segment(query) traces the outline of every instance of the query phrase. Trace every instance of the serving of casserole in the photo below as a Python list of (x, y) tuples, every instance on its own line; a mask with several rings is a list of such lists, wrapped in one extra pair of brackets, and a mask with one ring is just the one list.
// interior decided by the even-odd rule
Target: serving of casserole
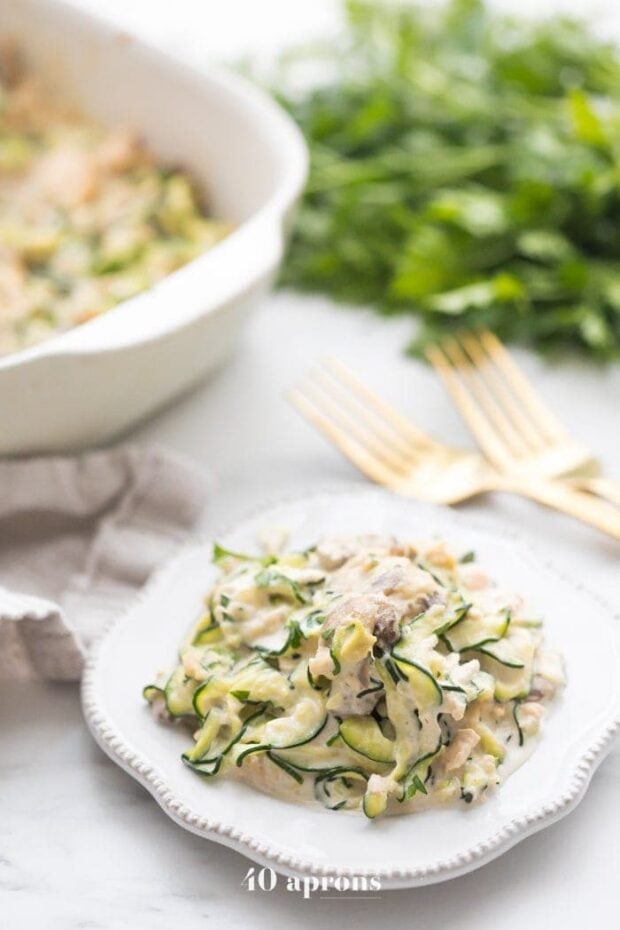
[[(137, 601), (115, 621), (88, 659), (81, 692), (86, 720), (101, 749), (149, 790), (167, 815), (188, 830), (290, 875), (379, 876), (382, 888), (422, 885), (460, 875), (494, 859), (525, 837), (567, 815), (579, 802), (619, 728), (618, 628), (608, 607), (592, 592), (551, 564), (547, 554), (508, 529), (482, 525), (471, 515), (359, 487), (287, 501), (256, 513), (213, 539), (185, 548), (153, 578)], [(290, 532), (284, 549), (268, 543), (269, 554), (252, 556), (264, 531), (282, 527)]]
[(541, 620), (523, 598), (495, 586), (472, 552), (454, 553), (444, 540), (402, 540), (386, 534), (328, 537), (300, 551), (267, 550), (262, 556), (229, 551), (216, 543), (213, 560), (222, 573), (205, 598), (205, 610), (182, 645), (177, 666), (144, 688), (144, 695), (162, 720), (188, 726), (195, 741), (182, 757), (188, 767), (209, 781), (218, 776), (237, 778), (293, 802), (318, 802), (328, 809), (362, 811), (369, 818), (453, 804), (470, 805), (486, 799), (528, 756), (548, 703), (564, 682), (561, 657), (544, 645)]

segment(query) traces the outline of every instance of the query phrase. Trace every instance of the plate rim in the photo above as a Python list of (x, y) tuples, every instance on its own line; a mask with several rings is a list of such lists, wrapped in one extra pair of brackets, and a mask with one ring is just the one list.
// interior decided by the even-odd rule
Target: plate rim
[[(569, 787), (548, 803), (513, 818), (488, 838), (453, 856), (410, 868), (353, 869), (345, 865), (325, 865), (278, 849), (235, 827), (205, 816), (190, 808), (178, 797), (154, 764), (127, 744), (99, 702), (97, 683), (98, 668), (107, 640), (128, 615), (147, 601), (162, 579), (187, 557), (189, 552), (211, 544), (215, 536), (224, 537), (277, 507), (298, 505), (307, 507), (318, 499), (347, 496), (373, 497), (378, 500), (399, 497), (379, 489), (355, 484), (321, 489), (306, 495), (293, 494), (264, 502), (225, 527), (197, 537), (157, 568), (143, 587), (121, 612), (108, 623), (86, 657), (81, 686), (82, 708), (86, 722), (96, 742), (109, 757), (147, 789), (167, 815), (180, 826), (197, 835), (233, 849), (250, 859), (285, 875), (322, 878), (378, 877), (381, 881), (381, 889), (414, 887), (449, 880), (476, 869), (498, 857), (522, 840), (561, 819), (575, 809), (584, 796), (594, 773), (612, 747), (620, 731), (620, 708), (616, 702), (608, 720), (591, 738), (587, 747), (572, 764)], [(479, 517), (425, 502), (408, 499), (422, 510), (448, 512), (457, 525), (516, 542), (526, 562), (554, 575), (555, 579), (594, 600), (607, 615), (610, 627), (620, 621), (620, 613), (601, 595), (565, 572), (522, 533), (511, 526), (500, 527)]]

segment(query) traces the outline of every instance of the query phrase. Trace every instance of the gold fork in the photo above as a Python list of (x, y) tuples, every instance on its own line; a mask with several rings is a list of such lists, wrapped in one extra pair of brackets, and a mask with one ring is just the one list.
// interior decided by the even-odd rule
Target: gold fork
[(317, 428), (364, 474), (372, 480), (396, 492), (437, 503), (454, 504), (487, 491), (501, 490), (523, 495), (576, 518), (620, 540), (620, 512), (607, 503), (553, 481), (501, 474), (477, 454), (446, 446), (433, 440), (378, 397), (341, 365), (330, 361), (308, 375), (290, 394), (291, 403)]
[(463, 334), (428, 348), (427, 355), (488, 460), (500, 471), (507, 474), (535, 478), (570, 478), (572, 485), (620, 505), (620, 482), (598, 477), (599, 466), (587, 448), (573, 439), (542, 401), (498, 339), (490, 332)]

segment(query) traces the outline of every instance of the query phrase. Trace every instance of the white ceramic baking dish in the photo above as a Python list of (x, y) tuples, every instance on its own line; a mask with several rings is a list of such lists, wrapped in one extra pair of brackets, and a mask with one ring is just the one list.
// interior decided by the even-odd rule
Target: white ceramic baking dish
[(121, 304), (95, 320), (33, 348), (0, 358), (0, 455), (81, 448), (110, 440), (187, 388), (220, 363), (232, 349), (249, 308), (270, 284), (282, 257), (286, 229), (307, 173), (307, 151), (297, 127), (269, 97), (240, 77), (217, 68), (199, 72), (92, 17), (52, 0), (2, 0), (0, 7), (0, 36), (16, 36), (31, 63), (57, 90), (108, 125), (124, 124), (135, 128), (160, 160), (187, 168), (202, 187), (213, 213), (236, 224), (236, 230), (217, 246), (143, 294)]

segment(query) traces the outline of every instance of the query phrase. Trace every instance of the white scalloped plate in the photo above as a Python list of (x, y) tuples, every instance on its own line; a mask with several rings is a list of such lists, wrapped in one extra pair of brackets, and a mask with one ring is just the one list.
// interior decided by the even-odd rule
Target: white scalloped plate
[(382, 888), (415, 886), (448, 879), (474, 869), (500, 855), (523, 838), (568, 814), (583, 797), (594, 771), (609, 749), (620, 726), (620, 703), (617, 669), (619, 625), (597, 596), (565, 576), (510, 531), (500, 534), (452, 511), (398, 498), (376, 490), (325, 493), (280, 505), (251, 518), (220, 540), (231, 548), (256, 550), (257, 531), (266, 526), (288, 526), (292, 546), (304, 547), (325, 533), (382, 532), (421, 537), (440, 534), (464, 549), (475, 549), (479, 560), (499, 582), (529, 598), (545, 618), (546, 639), (563, 650), (569, 679), (564, 693), (546, 719), (542, 738), (525, 764), (479, 807), (435, 810), (371, 822), (357, 815), (296, 806), (261, 794), (248, 787), (224, 779), (206, 783), (186, 768), (178, 758), (189, 742), (186, 734), (156, 723), (141, 700), (141, 688), (160, 669), (174, 663), (178, 644), (194, 619), (215, 572), (210, 563), (211, 543), (186, 548), (155, 576), (131, 608), (113, 624), (90, 657), (83, 681), (83, 704), (87, 721), (101, 749), (149, 790), (166, 813), (180, 825), (208, 839), (232, 847), (257, 862), (287, 874), (380, 876)]

